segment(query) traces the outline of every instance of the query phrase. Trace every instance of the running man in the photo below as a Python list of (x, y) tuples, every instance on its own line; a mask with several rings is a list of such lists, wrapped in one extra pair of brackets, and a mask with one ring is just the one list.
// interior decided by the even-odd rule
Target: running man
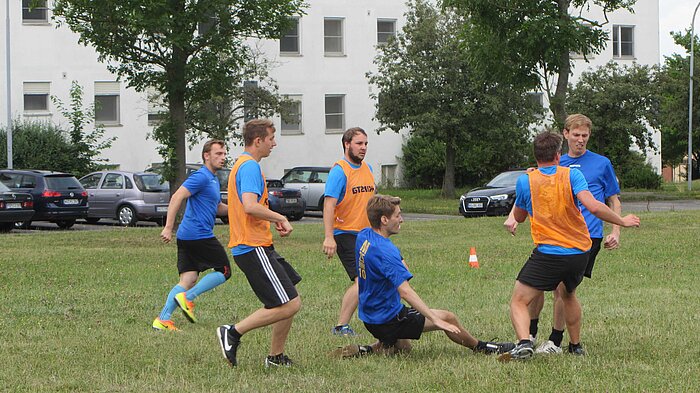
[(230, 241), (229, 245), (236, 264), (246, 276), (251, 287), (263, 306), (239, 322), (218, 327), (217, 334), (222, 353), (231, 366), (237, 366), (237, 351), (243, 335), (256, 328), (272, 325), (272, 333), (270, 349), (264, 363), (266, 367), (292, 366), (292, 362), (284, 352), (286, 342), (294, 316), (301, 308), (301, 301), (295, 286), (302, 279), (291, 265), (274, 250), (270, 228), (270, 222), (274, 223), (275, 228), (282, 237), (288, 236), (293, 229), (286, 217), (269, 209), (268, 194), (265, 178), (259, 164), (260, 160), (269, 156), (275, 145), (275, 129), (271, 120), (255, 119), (246, 123), (243, 128), (244, 152), (237, 160), (231, 171), (228, 184)]
[(534, 144), (534, 154), (539, 168), (520, 176), (516, 184), (516, 201), (512, 212), (515, 220), (520, 223), (530, 216), (532, 238), (536, 247), (518, 275), (511, 299), (511, 320), (519, 342), (514, 349), (500, 356), (498, 360), (528, 359), (535, 353), (529, 333), (530, 316), (528, 306), (544, 291), (551, 291), (561, 286), (560, 294), (565, 307), (564, 315), (570, 338), (568, 352), (577, 355), (586, 354), (580, 342), (581, 308), (576, 295), (576, 288), (582, 281), (592, 244), (583, 216), (578, 207), (579, 202), (597, 217), (607, 222), (626, 227), (639, 226), (640, 219), (633, 215), (621, 217), (606, 205), (596, 200), (591, 193), (583, 175), (578, 169), (559, 166), (561, 155), (562, 136), (545, 131), (535, 137)]
[[(184, 217), (177, 231), (178, 264), (179, 282), (171, 290), (167, 297), (165, 305), (160, 314), (152, 323), (152, 327), (157, 330), (178, 330), (171, 319), (172, 313), (178, 305), (189, 322), (194, 324), (197, 320), (194, 314), (194, 298), (224, 283), (231, 275), (229, 259), (223, 247), (214, 235), (213, 231), (216, 215), (227, 215), (228, 209), (226, 204), (221, 203), (219, 182), (215, 173), (224, 166), (227, 152), (223, 140), (209, 140), (203, 145), (202, 156), (204, 164), (200, 169), (188, 177), (180, 187), (172, 196), (169, 203), (166, 223), (160, 235), (163, 242), (168, 243), (172, 240), (172, 233), (177, 214), (183, 201), (187, 201)], [(199, 273), (209, 269), (215, 269), (197, 282)]]
[(343, 135), (342, 142), (344, 153), (344, 158), (336, 162), (329, 173), (325, 189), (323, 215), (325, 237), (323, 244), (323, 251), (330, 260), (336, 252), (351, 282), (342, 297), (340, 311), (336, 326), (331, 329), (332, 334), (342, 336), (356, 336), (349, 324), (350, 320), (358, 305), (358, 290), (355, 255), (355, 244), (358, 232), (369, 225), (366, 213), (367, 201), (375, 194), (375, 184), (371, 168), (364, 160), (368, 146), (367, 135), (361, 127), (349, 128)]
[[(400, 198), (382, 195), (374, 195), (369, 201), (366, 211), (372, 227), (363, 229), (358, 235), (356, 246), (357, 267), (359, 288), (359, 316), (367, 329), (378, 341), (371, 345), (360, 346), (352, 344), (333, 351), (333, 355), (343, 357), (355, 357), (374, 353), (389, 354), (410, 350), (410, 339), (418, 340), (424, 332), (441, 330), (454, 342), (476, 352), (489, 354), (506, 352), (515, 347), (514, 343), (496, 343), (477, 340), (464, 329), (455, 315), (449, 311), (429, 308), (418, 295), (408, 282), (413, 276), (409, 271), (398, 249), (388, 237), (399, 233), (403, 220), (400, 207)], [(402, 299), (412, 307), (404, 306)]]

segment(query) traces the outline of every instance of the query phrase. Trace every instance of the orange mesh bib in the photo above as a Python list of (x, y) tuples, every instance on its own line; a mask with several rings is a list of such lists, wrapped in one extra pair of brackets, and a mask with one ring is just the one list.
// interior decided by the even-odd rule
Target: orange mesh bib
[(531, 230), (533, 241), (536, 245), (542, 244), (559, 246), (567, 248), (574, 248), (584, 251), (591, 249), (590, 236), (584, 219), (573, 197), (570, 179), (570, 169), (566, 167), (556, 166), (556, 173), (549, 175), (544, 174), (538, 170), (527, 173), (531, 192), (532, 205)]
[[(244, 154), (239, 157), (233, 167), (229, 177), (228, 186), (228, 212), (230, 235), (230, 240), (228, 246), (230, 248), (240, 245), (245, 245), (253, 247), (272, 245), (272, 235), (270, 231), (270, 225), (269, 221), (255, 218), (245, 213), (242, 202), (238, 196), (238, 192), (236, 182), (236, 175), (241, 165), (246, 162), (254, 159), (250, 156)], [(258, 203), (268, 208), (268, 191), (264, 175), (261, 171), (264, 187), (263, 193)]]
[(334, 165), (339, 165), (343, 171), (347, 179), (345, 193), (341, 202), (336, 206), (334, 228), (339, 230), (358, 231), (370, 226), (366, 211), (368, 201), (375, 193), (375, 187), (374, 178), (367, 164), (363, 162), (360, 167), (356, 169), (352, 168), (348, 162), (344, 160), (340, 160)]

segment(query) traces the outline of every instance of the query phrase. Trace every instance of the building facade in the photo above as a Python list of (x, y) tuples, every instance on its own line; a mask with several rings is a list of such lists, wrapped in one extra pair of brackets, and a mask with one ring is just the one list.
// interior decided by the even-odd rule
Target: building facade
[[(378, 135), (375, 131), (380, 126), (374, 119), (374, 102), (369, 98), (373, 88), (367, 82), (366, 73), (374, 70), (373, 61), (378, 52), (377, 47), (402, 28), (406, 6), (403, 0), (385, 0), (380, 2), (368, 0), (310, 0), (306, 14), (296, 19), (296, 25), (280, 40), (269, 40), (254, 43), (277, 65), (270, 73), (279, 85), (279, 92), (297, 101), (298, 123), (284, 123), (278, 118), (274, 119), (278, 131), (276, 147), (271, 158), (261, 162), (267, 177), (278, 178), (291, 167), (304, 165), (329, 166), (342, 155), (341, 135), (344, 129), (356, 126), (364, 128), (369, 134), (369, 147), (366, 160), (373, 168), (377, 182), (386, 185), (399, 185), (401, 147), (407, 134), (387, 131)], [(99, 102), (100, 108), (95, 118), (106, 127), (106, 135), (117, 137), (112, 147), (102, 154), (114, 165), (124, 170), (141, 170), (162, 160), (156, 150), (156, 143), (149, 138), (157, 108), (149, 101), (146, 93), (138, 93), (107, 71), (106, 65), (99, 62), (95, 51), (78, 43), (78, 36), (64, 26), (58, 27), (51, 19), (52, 0), (43, 1), (41, 7), (29, 9), (29, 0), (12, 0), (10, 6), (10, 113), (14, 119), (48, 121), (67, 126), (67, 120), (60, 115), (51, 97), (67, 102), (71, 83), (75, 79), (84, 89), (84, 103)], [(575, 59), (573, 83), (581, 71), (615, 60), (623, 64), (657, 64), (659, 60), (659, 0), (638, 0), (634, 12), (618, 11), (608, 15), (610, 40), (606, 49), (587, 63), (582, 59)], [(4, 128), (8, 109), (4, 98), (8, 88), (6, 81), (6, 62), (2, 61), (0, 88), (4, 103), (0, 108), (0, 123)], [(188, 162), (200, 162), (200, 147), (196, 146), (188, 154)], [(242, 151), (242, 146), (230, 146), (230, 154), (237, 157)], [(660, 170), (660, 156), (652, 155), (649, 160)], [(593, 6), (589, 12), (594, 18), (602, 18), (602, 13)], [(1, 7), (0, 20), (6, 21), (5, 7)], [(2, 45), (0, 57), (7, 59), (6, 47)], [(15, 151), (14, 156), (28, 153)]]

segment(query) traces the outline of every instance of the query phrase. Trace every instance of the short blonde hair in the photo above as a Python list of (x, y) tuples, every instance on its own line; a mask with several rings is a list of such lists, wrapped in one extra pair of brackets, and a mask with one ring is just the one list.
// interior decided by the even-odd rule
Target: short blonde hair
[(400, 204), (400, 197), (377, 194), (370, 198), (367, 205), (367, 213), (370, 224), (373, 229), (380, 229), (381, 225), (381, 217), (383, 216), (390, 217)]
[(586, 116), (582, 114), (572, 114), (566, 117), (564, 128), (569, 131), (578, 128), (583, 127), (587, 127), (590, 131), (592, 127), (592, 121)]
[(275, 130), (274, 123), (268, 119), (254, 119), (245, 123), (242, 134), (245, 146), (251, 146), (257, 137), (264, 139), (268, 136), (268, 129), (272, 129), (273, 133)]

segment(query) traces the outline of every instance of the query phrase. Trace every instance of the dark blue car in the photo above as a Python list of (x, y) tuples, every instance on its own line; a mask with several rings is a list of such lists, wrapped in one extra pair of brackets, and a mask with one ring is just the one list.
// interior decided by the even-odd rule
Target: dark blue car
[(306, 206), (306, 202), (303, 198), (300, 190), (284, 188), (284, 184), (281, 180), (273, 179), (267, 179), (269, 207), (272, 210), (278, 213), (286, 216), (289, 220), (294, 221), (302, 219)]
[(515, 187), (517, 179), (520, 175), (524, 174), (526, 170), (514, 170), (501, 173), (484, 186), (472, 189), (460, 197), (459, 208), (459, 212), (465, 217), (473, 217), (487, 215), (508, 215), (514, 203), (515, 197)]

